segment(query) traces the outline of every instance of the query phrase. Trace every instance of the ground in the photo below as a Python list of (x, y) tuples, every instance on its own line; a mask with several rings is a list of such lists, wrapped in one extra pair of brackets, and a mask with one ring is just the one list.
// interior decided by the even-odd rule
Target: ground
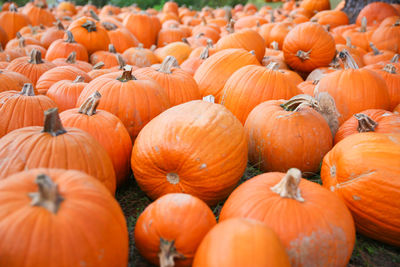
[[(127, 183), (118, 189), (116, 196), (123, 210), (126, 217), (129, 232), (130, 244), (130, 256), (129, 267), (152, 267), (139, 254), (134, 245), (133, 231), (137, 218), (145, 208), (151, 201), (138, 187), (133, 177), (131, 177)], [(400, 266), (400, 248), (393, 247), (373, 240), (361, 235), (357, 234), (357, 241), (348, 267), (393, 267)], [(261, 173), (254, 167), (248, 166), (241, 180), (243, 182)], [(212, 208), (216, 216), (218, 216), (223, 203), (221, 203)], [(320, 177), (316, 176), (310, 180), (314, 182), (320, 183)]]

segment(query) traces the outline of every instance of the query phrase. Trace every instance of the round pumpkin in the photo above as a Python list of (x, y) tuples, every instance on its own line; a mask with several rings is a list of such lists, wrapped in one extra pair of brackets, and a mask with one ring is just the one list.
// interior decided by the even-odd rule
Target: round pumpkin
[(400, 105), (400, 73), (396, 70), (399, 68), (399, 64), (387, 64), (382, 68), (373, 70), (376, 72), (384, 79), (388, 88), (389, 95), (390, 101), (389, 110), (391, 110), (395, 108), (399, 103)]
[[(193, 267), (239, 267), (246, 266), (269, 267), (289, 267), (290, 263), (286, 252), (279, 238), (275, 232), (260, 222), (253, 220), (238, 218), (222, 221), (210, 230), (204, 238), (197, 250), (193, 264)], [(221, 257), (222, 250), (224, 254)]]
[(154, 54), (152, 50), (143, 48), (143, 44), (139, 44), (138, 47), (133, 47), (129, 48), (123, 52), (123, 56), (127, 59), (128, 64), (130, 64), (139, 67), (139, 68), (144, 67), (150, 67), (151, 65), (159, 63), (159, 61), (158, 57)]
[(398, 174), (400, 170), (400, 134), (390, 134), (367, 132), (352, 135), (344, 139), (336, 145), (325, 157), (322, 164), (321, 175), (323, 186), (339, 195), (350, 210), (352, 214), (356, 225), (357, 231), (364, 235), (396, 246), (400, 246), (400, 199), (399, 195), (400, 187), (400, 177)]
[(145, 48), (149, 48), (156, 43), (158, 33), (161, 28), (159, 18), (151, 16), (145, 12), (138, 13), (131, 13), (126, 16), (123, 21), (123, 25), (137, 38), (139, 42), (143, 44)]
[(4, 11), (0, 13), (0, 26), (6, 31), (9, 40), (13, 39), (16, 35), (19, 30), (24, 27), (30, 24), (31, 23), (28, 17), (25, 15), (19, 12), (18, 11), (14, 5), (10, 7), (9, 11)]
[(149, 205), (138, 218), (135, 228), (135, 245), (139, 252), (150, 262), (155, 265), (166, 266), (191, 266), (197, 248), (204, 237), (213, 226), (216, 225), (216, 220), (210, 208), (204, 202), (197, 198), (188, 194), (178, 193), (171, 193), (161, 197)]
[(112, 266), (118, 267), (127, 266), (129, 245), (127, 228), (124, 216), (116, 200), (111, 196), (106, 188), (93, 177), (82, 172), (72, 170), (50, 169), (36, 169), (17, 173), (0, 182), (0, 234), (1, 238), (0, 247), (3, 254), (0, 260), (0, 266), (57, 266), (64, 267), (81, 265), (83, 262), (89, 266), (97, 266), (101, 267)]
[(400, 53), (400, 20), (395, 23), (396, 24), (378, 27), (373, 33), (371, 36), (371, 40), (370, 41), (374, 43), (378, 49), (385, 50), (389, 50), (398, 53)]
[[(23, 85), (27, 83), (31, 83), (31, 81), (24, 75), (17, 72), (11, 71), (4, 69), (0, 69), (0, 93), (6, 91), (16, 91), (20, 90), (23, 86)], [(37, 93), (37, 91), (34, 92)]]
[(351, 256), (355, 242), (355, 228), (351, 214), (342, 201), (336, 195), (317, 184), (301, 178), (301, 172), (297, 169), (291, 169), (286, 173), (272, 172), (259, 175), (241, 184), (230, 196), (222, 208), (219, 219), (221, 224), (233, 218), (245, 218), (257, 220), (262, 222), (276, 232), (283, 244), (289, 257), (291, 266), (319, 266), (346, 267)]
[(85, 61), (77, 60), (76, 57), (76, 52), (74, 51), (70, 53), (70, 55), (66, 58), (58, 58), (52, 61), (56, 66), (72, 66), (77, 68), (85, 72), (88, 72), (92, 70), (93, 66), (89, 63)]
[(131, 47), (136, 47), (139, 43), (138, 39), (128, 30), (124, 27), (119, 27), (112, 23), (108, 22), (102, 22), (102, 26), (106, 29), (112, 45), (113, 44), (115, 48), (115, 50), (119, 53), (123, 53), (123, 52)]
[(196, 196), (210, 205), (214, 205), (228, 196), (238, 182), (246, 167), (247, 161), (247, 144), (243, 127), (233, 114), (221, 105), (198, 100), (194, 100), (168, 109), (152, 120), (144, 127), (137, 137), (133, 150), (131, 164), (134, 176), (139, 186), (150, 198), (155, 199), (168, 193), (175, 193), (184, 192)]
[(61, 21), (57, 21), (56, 25), (47, 29), (46, 30), (43, 34), (40, 39), (40, 43), (47, 49), (53, 42), (64, 37), (65, 29)]
[(76, 54), (76, 59), (88, 62), (88, 52), (86, 48), (81, 44), (76, 42), (73, 35), (70, 31), (66, 31), (67, 36), (67, 40), (57, 40), (52, 43), (49, 47), (46, 54), (46, 60), (52, 61), (58, 58), (66, 58), (73, 52), (77, 53)]
[(366, 17), (368, 21), (368, 25), (377, 25), (381, 23), (385, 18), (392, 16), (398, 16), (399, 14), (395, 8), (388, 3), (378, 2), (372, 2), (374, 3), (370, 3), (363, 8), (359, 13), (357, 17), (356, 24), (361, 25), (361, 21), (363, 17)]

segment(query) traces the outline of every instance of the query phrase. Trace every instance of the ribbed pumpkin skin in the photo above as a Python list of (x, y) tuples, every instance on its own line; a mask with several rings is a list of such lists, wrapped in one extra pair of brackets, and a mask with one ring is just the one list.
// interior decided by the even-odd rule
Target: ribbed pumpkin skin
[(286, 252), (276, 233), (262, 223), (254, 220), (242, 219), (231, 219), (220, 223), (213, 228), (206, 236), (201, 243), (196, 253), (193, 267), (241, 267), (246, 266), (269, 267), (289, 267), (290, 263)]
[(79, 109), (70, 109), (61, 113), (60, 116), (62, 122), (64, 126), (78, 128), (92, 135), (105, 149), (108, 153), (113, 164), (117, 180), (117, 184), (121, 184), (127, 177), (130, 171), (130, 158), (132, 150), (132, 142), (128, 132), (120, 119), (107, 111), (101, 110), (97, 110), (95, 114), (89, 116), (78, 112)]
[(202, 96), (213, 95), (215, 98), (216, 102), (219, 102), (223, 92), (223, 87), (230, 76), (237, 70), (246, 65), (256, 65), (260, 66), (260, 64), (255, 56), (243, 49), (225, 49), (225, 50), (215, 53), (203, 62), (203, 63), (197, 70), (194, 77), (198, 85)]
[(172, 68), (171, 71), (173, 73), (165, 73), (158, 71), (152, 67), (142, 68), (135, 71), (134, 73), (140, 73), (148, 76), (153, 79), (163, 87), (165, 91), (168, 96), (171, 106), (178, 105), (192, 100), (196, 100), (200, 99), (200, 94), (198, 86), (196, 82), (190, 74), (184, 71), (179, 68)]
[[(298, 25), (289, 32), (284, 41), (283, 46), (284, 57), (287, 64), (294, 69), (299, 71), (310, 72), (316, 68), (321, 67), (328, 66), (334, 57), (335, 55), (335, 43), (333, 38), (329, 33), (325, 31), (323, 27), (315, 23), (307, 22)], [(299, 50), (306, 52), (310, 51), (309, 58), (303, 61), (296, 55)]]
[(1, 27), (6, 31), (9, 40), (13, 39), (18, 31), (25, 26), (26, 26), (30, 24), (30, 22), (29, 18), (25, 15), (19, 12), (6, 11), (0, 13), (0, 27)]
[(159, 265), (159, 259), (158, 254), (160, 250), (160, 238), (169, 241), (174, 241), (174, 245), (177, 251), (185, 256), (184, 260), (175, 259), (175, 266), (191, 266), (196, 250), (201, 241), (210, 229), (216, 225), (216, 220), (210, 208), (201, 200), (188, 194), (178, 193), (164, 195), (149, 205), (138, 218), (135, 228), (135, 245), (141, 254), (154, 265)]
[(399, 103), (400, 105), (400, 74), (399, 70), (396, 70), (395, 73), (391, 73), (383, 69), (378, 69), (380, 70), (373, 70), (376, 71), (384, 79), (388, 88), (388, 90), (390, 101), (390, 105), (389, 110), (393, 110)]
[(320, 266), (345, 267), (350, 259), (355, 241), (355, 233), (354, 224), (350, 212), (339, 198), (315, 183), (302, 179), (299, 185), (300, 193), (304, 199), (304, 203), (288, 198), (283, 198), (274, 192), (270, 188), (278, 183), (286, 174), (273, 172), (262, 174), (251, 179), (240, 185), (230, 196), (222, 208), (219, 219), (220, 223), (232, 218), (246, 218), (261, 221), (276, 232), (286, 249), (293, 267)]
[(265, 53), (265, 42), (263, 38), (256, 31), (249, 29), (244, 29), (227, 35), (222, 38), (217, 42), (216, 46), (217, 52), (225, 49), (234, 48), (241, 48), (246, 50), (250, 52), (250, 51), (254, 50), (258, 61), (262, 62), (261, 61)]
[(60, 67), (56, 67), (51, 70), (46, 72), (41, 76), (37, 82), (36, 87), (39, 93), (42, 94), (46, 94), (50, 87), (57, 82), (61, 80), (68, 80), (72, 81), (76, 79), (77, 76), (81, 76), (84, 77), (84, 82), (88, 83), (88, 82), (92, 81), (89, 75), (83, 71), (77, 68), (70, 66), (58, 66)]
[(390, 103), (388, 89), (386, 83), (379, 75), (368, 69), (348, 69), (344, 70), (341, 70), (330, 73), (320, 80), (318, 88), (319, 92), (327, 92), (334, 98), (337, 109), (340, 114), (339, 121), (341, 124), (355, 114), (368, 109), (389, 109)]
[[(247, 145), (243, 128), (239, 121), (223, 106), (203, 101), (193, 101), (171, 108), (156, 117), (142, 129), (134, 145), (131, 163), (135, 178), (139, 186), (150, 198), (155, 199), (168, 193), (184, 192), (195, 196), (212, 205), (228, 196), (238, 182), (246, 167), (247, 161)], [(167, 180), (167, 174), (176, 173), (179, 177), (179, 182), (174, 184)]]
[[(63, 267), (78, 266), (84, 263), (88, 266), (114, 266), (119, 267), (126, 266), (128, 262), (128, 233), (125, 220), (121, 208), (105, 187), (93, 177), (78, 171), (54, 169), (36, 169), (17, 173), (0, 182), (0, 249), (2, 253), (0, 260), (0, 265), (12, 267), (17, 266), (23, 267), (38, 266), (46, 267), (55, 266)], [(58, 190), (64, 199), (61, 203), (58, 212), (54, 214), (42, 207), (31, 207), (31, 199), (27, 194), (39, 191), (35, 180), (38, 174), (47, 174), (58, 186)]]
[(44, 120), (44, 111), (51, 108), (57, 107), (56, 103), (49, 98), (41, 95), (31, 96), (22, 95), (17, 91), (6, 91), (0, 93), (0, 138), (13, 130), (30, 126), (43, 126)]
[(0, 70), (0, 92), (8, 91), (12, 90), (17, 91), (21, 89), (25, 83), (31, 83), (31, 81), (26, 76), (21, 74), (17, 72), (6, 70), (2, 69), (4, 70)]
[(263, 171), (279, 171), (284, 172), (293, 167), (299, 169), (305, 173), (311, 172), (317, 173), (321, 162), (324, 156), (332, 147), (332, 136), (328, 125), (324, 118), (316, 111), (310, 108), (302, 108), (298, 111), (294, 112), (290, 111), (285, 111), (280, 105), (286, 101), (280, 100), (271, 100), (262, 103), (253, 109), (250, 113), (246, 121), (245, 128), (249, 149), (249, 163), (259, 165)]
[(57, 105), (60, 112), (77, 107), (76, 106), (76, 103), (80, 95), (87, 83), (81, 82), (75, 82), (68, 80), (62, 80), (53, 84), (45, 94), (52, 99)]
[(160, 29), (157, 26), (155, 22), (159, 18), (154, 19), (147, 14), (137, 13), (131, 13), (124, 18), (123, 24), (138, 40), (139, 42), (143, 44), (145, 48), (149, 48), (156, 43), (157, 36)]
[(79, 60), (86, 61), (87, 63), (88, 59), (89, 59), (87, 50), (82, 44), (78, 43), (69, 43), (64, 40), (55, 40), (49, 47), (46, 54), (46, 60), (52, 61), (53, 60), (59, 58), (67, 58), (70, 54), (72, 51), (76, 52), (76, 59)]
[[(370, 109), (359, 113), (365, 114), (378, 124), (374, 130), (374, 132), (379, 133), (400, 133), (400, 115), (385, 110), (379, 109)], [(341, 125), (337, 132), (335, 136), (334, 142), (335, 144), (339, 142), (345, 138), (353, 134), (359, 133), (358, 129), (359, 123), (357, 119), (353, 116)]]
[(82, 171), (96, 178), (104, 184), (112, 194), (115, 192), (116, 185), (116, 179), (112, 163), (110, 157), (101, 145), (89, 134), (80, 129), (72, 128), (66, 128), (67, 133), (54, 137), (48, 133), (42, 132), (44, 127), (32, 126), (16, 130), (4, 136), (0, 140), (0, 179), (4, 179), (8, 176), (21, 171), (36, 168), (51, 168), (70, 169)]
[(325, 157), (322, 165), (321, 174), (321, 178), (324, 186), (334, 192), (342, 198), (352, 213), (356, 226), (358, 232), (370, 237), (396, 246), (400, 246), (400, 200), (399, 196), (400, 186), (400, 134), (360, 133), (346, 138), (335, 146)]
[(274, 70), (259, 66), (250, 65), (241, 68), (232, 74), (225, 84), (223, 91), (223, 95), (220, 102), (235, 115), (241, 122), (244, 125), (248, 115), (257, 105), (265, 101), (275, 99), (289, 99), (296, 95), (301, 94), (301, 91), (296, 87), (296, 83), (285, 74), (288, 71), (280, 70)]
[(142, 76), (137, 76), (138, 80), (132, 80), (128, 82), (121, 82), (114, 78), (98, 78), (89, 83), (82, 92), (76, 105), (79, 106), (92, 94), (97, 90), (102, 96), (102, 100), (97, 108), (105, 110), (117, 116), (123, 122), (129, 133), (133, 142), (141, 129), (151, 120), (162, 112), (170, 107), (168, 98), (163, 89), (159, 84), (152, 80), (147, 80)]

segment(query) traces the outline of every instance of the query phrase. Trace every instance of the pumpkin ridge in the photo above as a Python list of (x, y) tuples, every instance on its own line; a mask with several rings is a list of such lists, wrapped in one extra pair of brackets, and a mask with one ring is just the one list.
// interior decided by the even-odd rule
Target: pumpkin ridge
[(341, 182), (338, 181), (335, 187), (338, 188), (343, 188), (350, 184), (354, 183), (355, 182), (360, 179), (373, 174), (377, 172), (376, 170), (369, 170), (367, 171), (362, 173), (355, 176), (353, 176), (349, 177), (347, 181)]

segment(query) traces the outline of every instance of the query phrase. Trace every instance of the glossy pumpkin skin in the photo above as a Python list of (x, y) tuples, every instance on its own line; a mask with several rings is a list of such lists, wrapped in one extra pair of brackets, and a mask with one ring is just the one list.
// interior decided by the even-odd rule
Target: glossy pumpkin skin
[(249, 65), (241, 68), (232, 74), (225, 84), (221, 101), (221, 103), (235, 115), (244, 126), (248, 115), (258, 104), (268, 100), (289, 99), (296, 95), (301, 94), (301, 92), (296, 86), (296, 82), (291, 79), (285, 74), (289, 72), (284, 70), (271, 69), (264, 67)]
[(136, 80), (131, 80), (124, 82), (115, 78), (99, 77), (88, 84), (82, 92), (76, 105), (79, 106), (92, 94), (97, 90), (102, 96), (102, 100), (99, 105), (98, 108), (109, 112), (117, 116), (123, 123), (127, 129), (133, 141), (144, 126), (155, 117), (165, 110), (169, 108), (170, 104), (167, 96), (163, 88), (158, 83), (144, 75), (142, 76), (137, 75)]
[(340, 115), (339, 120), (340, 124), (349, 119), (352, 115), (367, 109), (388, 109), (390, 105), (389, 95), (387, 86), (385, 82), (379, 75), (368, 69), (346, 69), (330, 73), (320, 80), (318, 88), (319, 92), (328, 92), (335, 100), (336, 106)]
[(201, 241), (211, 228), (216, 225), (216, 220), (210, 208), (204, 202), (197, 198), (188, 194), (178, 193), (171, 193), (161, 197), (149, 205), (138, 218), (135, 228), (135, 245), (141, 254), (150, 262), (155, 265), (159, 265), (160, 238), (169, 241), (174, 241), (174, 246), (179, 254), (184, 255), (185, 259), (175, 259), (175, 266), (191, 266), (196, 250)]
[[(400, 115), (385, 110), (379, 109), (368, 109), (357, 114), (364, 114), (377, 123), (376, 127), (373, 130), (373, 132), (380, 133), (400, 133)], [(360, 132), (359, 127), (359, 120), (357, 120), (355, 116), (351, 116), (346, 122), (344, 122), (338, 130), (335, 136), (334, 142), (335, 144), (339, 142), (350, 135), (355, 134)]]
[(352, 254), (355, 238), (354, 223), (350, 213), (342, 201), (336, 196), (319, 185), (302, 178), (298, 186), (304, 202), (289, 198), (284, 198), (270, 189), (279, 183), (285, 175), (284, 173), (271, 172), (259, 175), (241, 184), (230, 196), (222, 208), (219, 219), (221, 223), (233, 218), (246, 218), (260, 221), (277, 233), (285, 248), (290, 260), (291, 266), (342, 266), (346, 266)]
[(170, 108), (155, 118), (142, 129), (135, 143), (132, 154), (131, 166), (139, 186), (150, 198), (155, 199), (168, 193), (184, 192), (196, 196), (212, 206), (228, 196), (238, 182), (246, 167), (247, 161), (247, 145), (243, 128), (239, 121), (227, 109), (220, 105), (198, 100), (195, 100)]
[(279, 171), (284, 172), (293, 167), (300, 169), (303, 173), (317, 173), (321, 162), (324, 156), (332, 147), (332, 135), (328, 125), (324, 118), (316, 111), (307, 107), (301, 108), (297, 111), (287, 111), (279, 105), (286, 102), (283, 100), (272, 100), (261, 103), (250, 112), (245, 124), (245, 128), (249, 149), (249, 162), (260, 166), (261, 170), (266, 171)]
[(76, 108), (76, 103), (81, 93), (87, 84), (87, 83), (80, 81), (75, 82), (70, 80), (61, 80), (51, 85), (49, 89), (45, 94), (54, 101), (59, 109), (60, 112), (70, 109)]
[[(0, 266), (58, 266), (63, 267), (78, 266), (84, 262), (89, 266), (126, 266), (128, 262), (128, 232), (122, 211), (118, 204), (105, 187), (93, 177), (79, 171), (55, 169), (36, 169), (17, 173), (0, 182), (0, 205), (1, 209), (0, 216), (0, 247), (3, 255), (0, 259)], [(36, 177), (41, 174), (47, 174), (58, 186), (58, 190), (63, 199), (56, 214), (40, 206), (31, 206), (32, 199), (28, 196), (29, 193), (38, 192), (38, 186), (35, 182)]]
[(6, 70), (2, 69), (4, 70), (0, 70), (0, 92), (9, 91), (9, 90), (16, 91), (20, 90), (25, 83), (31, 83), (31, 81), (26, 76), (21, 74), (17, 72)]
[(237, 70), (246, 65), (260, 65), (256, 57), (244, 49), (226, 49), (214, 54), (204, 61), (202, 65), (198, 68), (194, 76), (194, 78), (198, 84), (201, 96), (213, 95), (218, 103), (222, 96), (224, 86), (229, 77)]
[(400, 134), (366, 133), (362, 133), (349, 136), (335, 146), (325, 157), (322, 166), (321, 173), (321, 177), (324, 187), (334, 192), (343, 199), (345, 203), (352, 213), (356, 225), (357, 231), (367, 236), (395, 246), (400, 246), (400, 198), (398, 197), (400, 188), (400, 178), (398, 174), (400, 167)]
[(2, 137), (0, 141), (0, 179), (4, 179), (8, 176), (21, 171), (36, 168), (51, 168), (70, 169), (82, 171), (95, 177), (105, 185), (113, 195), (116, 187), (116, 179), (112, 163), (110, 157), (101, 145), (89, 134), (80, 129), (72, 128), (66, 128), (66, 133), (55, 136), (43, 131), (43, 127), (36, 126), (32, 126), (15, 130)]
[[(262, 223), (254, 220), (242, 219), (232, 219), (221, 222), (209, 231), (201, 243), (196, 253), (193, 267), (239, 267), (246, 266), (269, 267), (289, 267), (290, 263), (286, 252), (276, 233)], [(223, 252), (223, 257), (220, 256)]]
[[(333, 38), (329, 33), (325, 31), (323, 27), (315, 23), (307, 22), (298, 25), (291, 30), (286, 37), (283, 44), (283, 50), (286, 63), (295, 70), (306, 72), (310, 72), (316, 68), (327, 66), (331, 62), (335, 55), (335, 43)], [(298, 51), (309, 52), (309, 55), (304, 57), (304, 58), (297, 56)]]

